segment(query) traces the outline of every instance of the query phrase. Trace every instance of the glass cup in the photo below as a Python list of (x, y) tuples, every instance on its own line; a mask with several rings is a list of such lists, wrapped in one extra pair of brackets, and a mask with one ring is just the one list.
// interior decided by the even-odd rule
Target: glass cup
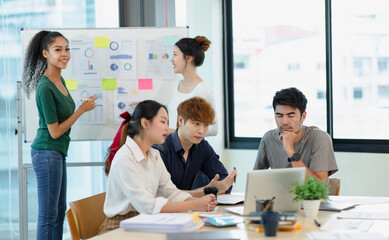
[(263, 225), (265, 236), (276, 236), (279, 222), (279, 212), (267, 211), (266, 212), (262, 212), (261, 216), (261, 220)]
[[(259, 199), (261, 200), (256, 200), (256, 212), (263, 212), (263, 210), (267, 205), (268, 204), (271, 202), (271, 199)], [(273, 204), (266, 210), (269, 211), (273, 211), (273, 205), (275, 204)]]

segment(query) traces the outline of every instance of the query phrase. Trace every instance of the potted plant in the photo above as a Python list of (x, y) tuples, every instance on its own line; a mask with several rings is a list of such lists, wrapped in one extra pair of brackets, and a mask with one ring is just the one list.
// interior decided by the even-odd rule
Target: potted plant
[(328, 197), (328, 190), (329, 186), (320, 179), (318, 181), (315, 177), (308, 176), (304, 183), (300, 184), (296, 183), (292, 185), (294, 185), (294, 190), (289, 191), (297, 196), (293, 197), (293, 201), (297, 201), (302, 200), (303, 202), (303, 206), (306, 217), (316, 217), (318, 212), (321, 200), (326, 200)]

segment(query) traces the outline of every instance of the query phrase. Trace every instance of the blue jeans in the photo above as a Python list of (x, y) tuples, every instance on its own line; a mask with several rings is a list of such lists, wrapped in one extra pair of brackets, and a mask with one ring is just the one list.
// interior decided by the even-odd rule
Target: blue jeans
[(37, 236), (37, 240), (46, 240), (51, 239), (53, 240), (62, 239), (63, 233), (63, 226), (66, 208), (67, 208), (66, 201), (66, 183), (67, 179), (66, 172), (66, 163), (64, 155), (60, 152), (53, 150), (38, 150), (32, 149), (31, 151), (32, 161), (37, 180), (38, 196), (38, 217)]

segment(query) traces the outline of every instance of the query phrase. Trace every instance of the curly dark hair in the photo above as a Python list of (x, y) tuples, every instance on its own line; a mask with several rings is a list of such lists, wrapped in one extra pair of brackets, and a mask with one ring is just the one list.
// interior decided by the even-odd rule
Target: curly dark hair
[(36, 89), (39, 80), (45, 71), (47, 67), (47, 62), (43, 55), (42, 50), (48, 50), (48, 48), (53, 42), (56, 37), (61, 37), (68, 41), (61, 33), (54, 31), (46, 31), (44, 30), (37, 33), (31, 40), (27, 48), (24, 61), (23, 76), (23, 80), (24, 90), (29, 98), (30, 93)]
[(204, 61), (205, 56), (204, 52), (207, 51), (210, 46), (211, 42), (210, 40), (203, 36), (197, 36), (194, 38), (183, 38), (178, 41), (175, 45), (180, 49), (184, 56), (184, 58), (187, 56), (193, 56), (194, 58), (194, 65), (197, 67), (202, 65)]

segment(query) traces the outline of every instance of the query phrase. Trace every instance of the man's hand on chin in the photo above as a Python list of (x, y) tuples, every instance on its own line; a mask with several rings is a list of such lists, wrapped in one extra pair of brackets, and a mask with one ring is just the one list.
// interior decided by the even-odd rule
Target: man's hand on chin
[(283, 130), (280, 134), (279, 139), (283, 145), (284, 150), (286, 151), (288, 155), (291, 154), (293, 154), (295, 150), (294, 149), (294, 143), (297, 136), (297, 134), (288, 130)]

